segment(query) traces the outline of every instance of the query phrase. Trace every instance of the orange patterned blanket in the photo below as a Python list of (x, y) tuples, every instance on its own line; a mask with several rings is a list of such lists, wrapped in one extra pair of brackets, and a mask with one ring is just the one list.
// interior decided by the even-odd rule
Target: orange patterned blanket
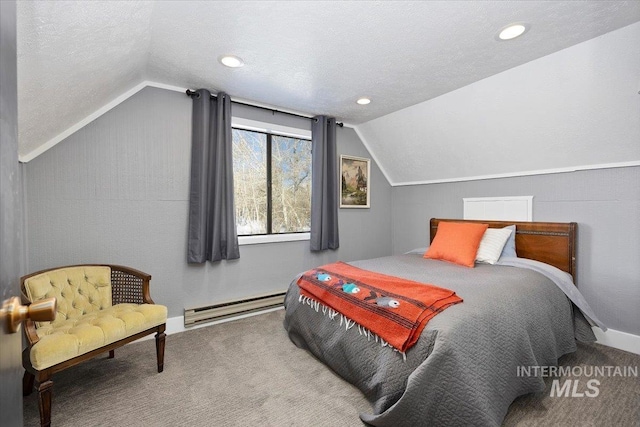
[(417, 341), (424, 327), (431, 318), (448, 307), (463, 301), (453, 291), (434, 286), (357, 268), (342, 262), (336, 262), (307, 271), (300, 278), (297, 283), (301, 290), (301, 295), (312, 299), (338, 312), (379, 336), (390, 345), (403, 353)]

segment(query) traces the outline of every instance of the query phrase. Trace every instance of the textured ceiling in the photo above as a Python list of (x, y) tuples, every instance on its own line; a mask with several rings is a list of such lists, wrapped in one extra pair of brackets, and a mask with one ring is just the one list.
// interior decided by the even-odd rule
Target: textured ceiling
[[(18, 1), (18, 78), (20, 155), (29, 154), (144, 80), (175, 86), (225, 91), (236, 98), (309, 114), (330, 114), (353, 125), (366, 122), (443, 94), (501, 72), (640, 20), (640, 2), (636, 1), (422, 1), (418, 2), (322, 1), (291, 2), (287, 1), (79, 1)], [(517, 20), (531, 23), (531, 30), (520, 39), (500, 43), (493, 38), (498, 29)], [(231, 53), (244, 58), (245, 67), (230, 70), (217, 63), (218, 56)], [(370, 96), (373, 103), (364, 107), (354, 103), (359, 96)]]
[(371, 153), (379, 159), (389, 181), (395, 185), (430, 182), (443, 182), (505, 176), (537, 174), (541, 172), (563, 172), (604, 167), (640, 165), (640, 22), (620, 29), (516, 67), (435, 98), (361, 124), (356, 129), (367, 144)]

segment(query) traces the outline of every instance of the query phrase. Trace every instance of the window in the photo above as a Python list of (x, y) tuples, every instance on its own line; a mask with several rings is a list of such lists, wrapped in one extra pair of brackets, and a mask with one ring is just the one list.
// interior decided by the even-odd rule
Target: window
[(237, 229), (239, 236), (265, 235), (310, 232), (311, 195), (311, 141), (306, 139), (276, 135), (271, 133), (233, 128), (233, 156), (234, 190)]

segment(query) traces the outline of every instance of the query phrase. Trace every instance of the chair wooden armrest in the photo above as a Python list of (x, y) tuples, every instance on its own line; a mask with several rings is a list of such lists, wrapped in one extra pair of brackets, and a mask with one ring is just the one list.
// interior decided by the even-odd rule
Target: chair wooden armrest
[(37, 343), (39, 340), (39, 338), (36, 331), (35, 323), (31, 319), (27, 319), (24, 323), (25, 333), (25, 335), (28, 341), (30, 347)]

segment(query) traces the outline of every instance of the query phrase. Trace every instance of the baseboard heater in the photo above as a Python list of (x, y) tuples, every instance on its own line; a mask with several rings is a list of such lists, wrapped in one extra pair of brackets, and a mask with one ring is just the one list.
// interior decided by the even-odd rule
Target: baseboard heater
[(268, 294), (237, 300), (217, 304), (208, 306), (189, 309), (185, 309), (184, 316), (184, 322), (185, 326), (193, 325), (251, 313), (271, 308), (275, 308), (283, 305), (286, 292)]

